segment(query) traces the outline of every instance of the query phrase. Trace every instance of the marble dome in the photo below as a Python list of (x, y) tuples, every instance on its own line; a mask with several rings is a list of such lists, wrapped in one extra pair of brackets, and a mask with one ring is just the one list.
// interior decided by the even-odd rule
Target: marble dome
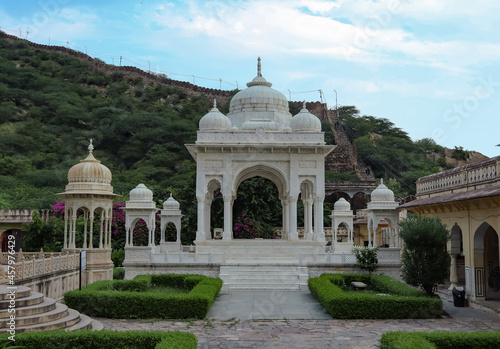
[(346, 200), (344, 198), (340, 198), (339, 200), (335, 202), (334, 207), (334, 212), (344, 212), (349, 211), (351, 210), (350, 203)]
[[(266, 120), (268, 125), (274, 128), (265, 128), (268, 130), (281, 130), (288, 126), (291, 118), (288, 102), (287, 98), (280, 92), (271, 88), (272, 84), (265, 79), (261, 73), (261, 65), (259, 56), (257, 75), (251, 82), (247, 83), (247, 88), (239, 92), (231, 99), (229, 111), (227, 116), (236, 127), (241, 130), (246, 122), (251, 121), (251, 125), (256, 119)], [(247, 123), (246, 129), (251, 129)]]
[(143, 184), (139, 184), (136, 188), (132, 189), (129, 194), (130, 198), (130, 201), (152, 201), (153, 199), (153, 192), (149, 189)]
[(394, 201), (394, 195), (393, 191), (387, 188), (388, 187), (383, 184), (383, 179), (381, 179), (381, 183), (380, 184), (376, 189), (372, 191), (371, 196), (371, 202), (389, 202), (393, 203)]
[(205, 115), (200, 119), (199, 126), (199, 131), (229, 131), (231, 128), (231, 120), (226, 116), (219, 111), (216, 106), (216, 100), (214, 100), (214, 105), (212, 109)]
[(172, 196), (172, 194), (170, 194), (170, 196), (163, 204), (163, 209), (174, 210), (179, 210), (180, 206), (179, 202), (175, 200)]
[(299, 113), (292, 118), (290, 122), (290, 126), (293, 132), (321, 132), (321, 123), (319, 118), (309, 112), (306, 107), (304, 101), (303, 107)]
[(92, 152), (94, 148), (92, 144), (92, 140), (90, 140), (89, 150), (89, 154), (85, 159), (80, 161), (80, 163), (73, 166), (68, 172), (68, 184), (66, 187), (66, 191), (92, 191), (111, 192), (112, 194), (113, 189), (111, 185), (112, 176), (111, 171), (93, 156)]

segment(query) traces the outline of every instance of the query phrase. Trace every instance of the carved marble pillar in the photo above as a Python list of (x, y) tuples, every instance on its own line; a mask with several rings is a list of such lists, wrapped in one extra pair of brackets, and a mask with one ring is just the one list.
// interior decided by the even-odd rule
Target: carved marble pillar
[(206, 234), (205, 233), (205, 212), (204, 214), (205, 206), (205, 197), (203, 196), (197, 196), (198, 208), (197, 212), (198, 214), (197, 221), (197, 225), (196, 240), (199, 241), (205, 241)]
[(223, 240), (232, 240), (232, 220), (231, 216), (232, 210), (232, 196), (225, 196), (223, 197), (224, 203), (224, 225), (223, 236)]
[(68, 219), (69, 219), (68, 215), (68, 211), (66, 207), (65, 206), (64, 217), (64, 235), (63, 248), (66, 249), (68, 248), (67, 238), (68, 232)]
[(88, 245), (87, 244), (87, 229), (88, 219), (89, 211), (85, 209), (83, 210), (84, 214), (84, 239), (82, 248), (86, 249)]
[(303, 200), (304, 208), (304, 239), (307, 240), (312, 240), (313, 238), (313, 203), (311, 198), (306, 198), (308, 199)]
[(323, 216), (323, 202), (324, 198), (320, 197), (316, 197), (314, 203), (314, 218), (315, 222), (314, 227), (314, 240), (317, 241), (325, 241), (324, 227)]
[(289, 202), (288, 207), (289, 215), (288, 213), (289, 221), (289, 225), (288, 240), (298, 240), (297, 223), (297, 197), (289, 197), (288, 202)]

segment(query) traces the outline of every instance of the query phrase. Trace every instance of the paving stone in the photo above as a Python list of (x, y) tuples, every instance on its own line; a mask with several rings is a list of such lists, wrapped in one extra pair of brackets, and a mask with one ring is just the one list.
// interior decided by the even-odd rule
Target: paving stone
[[(437, 330), (452, 331), (500, 331), (500, 319), (469, 308), (464, 308), (452, 313), (454, 317), (447, 317), (440, 319), (362, 320), (336, 320), (322, 310), (318, 312), (318, 303), (313, 302), (305, 292), (285, 293), (284, 302), (277, 304), (271, 302), (273, 310), (269, 312), (263, 311), (262, 300), (272, 300), (261, 293), (243, 292), (237, 291), (227, 295), (224, 299), (231, 299), (224, 305), (219, 303), (220, 297), (214, 303), (206, 320), (186, 321), (155, 321), (100, 319), (106, 329), (123, 330), (177, 330), (194, 333), (197, 337), (200, 349), (268, 348), (305, 349), (313, 348), (360, 349), (378, 348), (381, 335), (389, 331), (433, 331)], [(289, 319), (288, 316), (304, 316), (309, 313), (312, 319)], [(241, 306), (235, 299), (245, 302), (246, 306)], [(254, 311), (260, 303), (260, 311)], [(302, 303), (297, 303), (296, 299), (301, 299)]]

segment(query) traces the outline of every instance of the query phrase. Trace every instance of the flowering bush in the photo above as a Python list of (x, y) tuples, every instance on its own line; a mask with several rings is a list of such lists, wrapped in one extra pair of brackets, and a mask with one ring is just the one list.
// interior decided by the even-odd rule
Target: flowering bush
[(240, 217), (237, 219), (233, 229), (234, 234), (234, 238), (239, 239), (252, 239), (259, 238), (274, 239), (278, 238), (274, 229), (272, 226), (264, 226), (254, 219), (250, 217), (245, 213), (242, 213)]

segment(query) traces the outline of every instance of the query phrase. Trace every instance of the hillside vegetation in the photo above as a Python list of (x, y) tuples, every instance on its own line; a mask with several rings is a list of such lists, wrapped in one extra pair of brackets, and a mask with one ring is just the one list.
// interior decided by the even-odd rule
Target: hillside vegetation
[[(67, 170), (86, 156), (90, 137), (94, 140), (94, 156), (112, 170), (114, 192), (124, 196), (139, 183), (143, 183), (153, 190), (155, 199), (160, 202), (168, 197), (168, 192), (172, 191), (181, 204), (185, 214), (195, 220), (195, 165), (184, 144), (194, 143), (199, 120), (211, 107), (213, 100), (202, 94), (193, 94), (185, 89), (118, 72), (101, 70), (69, 55), (35, 48), (25, 41), (0, 38), (0, 209), (33, 209), (50, 208), (56, 201), (55, 193), (63, 192), (67, 181)], [(353, 144), (357, 146), (359, 156), (372, 167), (376, 175), (399, 180), (401, 193), (413, 193), (415, 179), (450, 166), (442, 154), (445, 150), (429, 139), (412, 142), (406, 133), (387, 120), (369, 116), (361, 116), (355, 107), (342, 107), (341, 121)], [(252, 183), (242, 187), (259, 193), (258, 183)], [(223, 113), (228, 113), (228, 103), (218, 106)], [(240, 204), (242, 212), (250, 208)], [(247, 193), (255, 207), (254, 197)]]

